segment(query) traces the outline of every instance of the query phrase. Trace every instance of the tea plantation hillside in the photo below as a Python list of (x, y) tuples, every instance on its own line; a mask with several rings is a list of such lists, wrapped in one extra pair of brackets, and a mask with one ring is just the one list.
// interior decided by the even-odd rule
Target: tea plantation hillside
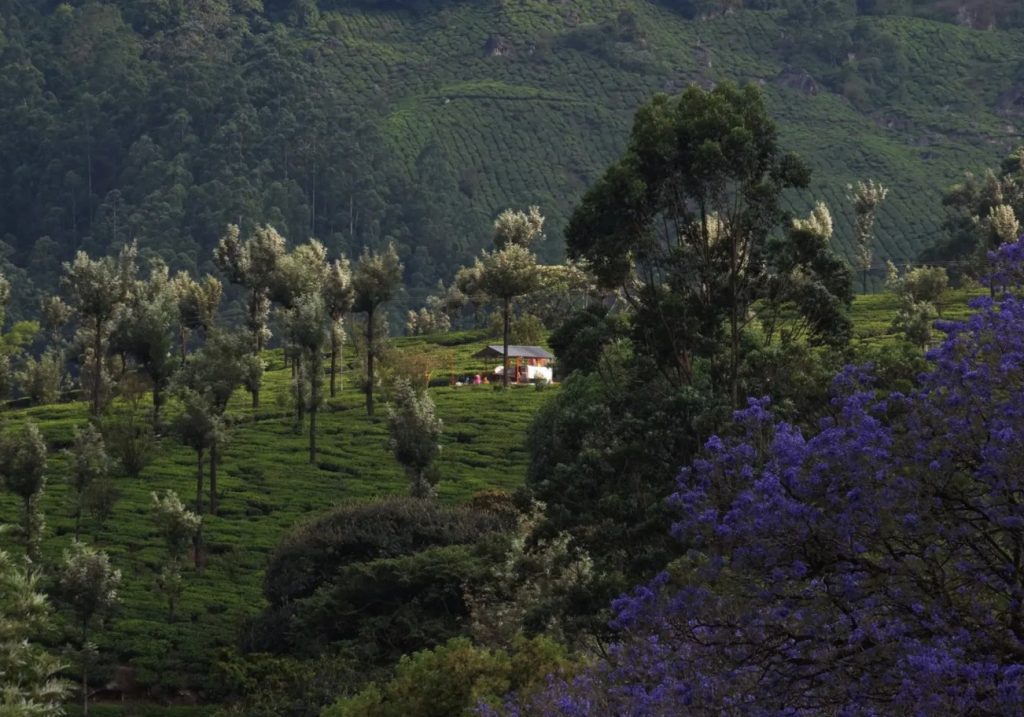
[(62, 262), (80, 248), (98, 256), (136, 238), (143, 253), (197, 274), (210, 270), (210, 251), (229, 222), (272, 223), (295, 244), (315, 235), (335, 254), (397, 241), (410, 288), (397, 307), (418, 306), (439, 279), (446, 281), (489, 241), (491, 220), (503, 207), (539, 204), (550, 222), (542, 259), (556, 260), (562, 252), (561, 231), (574, 203), (624, 147), (634, 111), (655, 92), (733, 80), (761, 84), (780, 127), (785, 148), (802, 154), (816, 169), (812, 190), (790, 199), (800, 211), (819, 198), (837, 215), (837, 246), (851, 252), (852, 213), (844, 196), (846, 183), (873, 177), (892, 189), (879, 214), (876, 289), (883, 279), (884, 257), (906, 262), (941, 238), (941, 190), (969, 171), (995, 165), (1019, 140), (1023, 30), (988, 23), (976, 29), (927, 17), (797, 13), (800, 3), (759, 3), (773, 10), (740, 10), (695, 17), (672, 7), (693, 4), (636, 0), (527, 0), (426, 3), (329, 1), (165, 3), (133, 0), (94, 0), (84, 3), (5, 3), (0, 19), (0, 89), (0, 229), (2, 268), (15, 284), (13, 316), (25, 314), (41, 291), (55, 287)]
[[(186, 572), (183, 596), (174, 623), (168, 623), (166, 602), (155, 585), (164, 550), (151, 516), (151, 493), (173, 489), (190, 505), (195, 495), (194, 454), (166, 436), (160, 441), (157, 459), (138, 480), (118, 478), (115, 485), (121, 496), (102, 531), (86, 518), (83, 529), (124, 573), (120, 604), (108, 631), (96, 637), (104, 656), (116, 655), (119, 664), (132, 664), (140, 689), (159, 685), (162, 695), (183, 691), (215, 695), (225, 678), (213, 668), (239, 640), (244, 620), (265, 607), (262, 591), (263, 571), (272, 550), (293, 526), (323, 513), (333, 505), (407, 493), (407, 481), (388, 448), (386, 423), (368, 418), (354, 380), (328, 402), (320, 418), (320, 455), (315, 467), (307, 462), (307, 438), (290, 412), (290, 371), (284, 368), (280, 352), (270, 352), (263, 407), (254, 413), (245, 394), (236, 395), (230, 408), (236, 420), (219, 475), (220, 513), (205, 517), (204, 538), (207, 553), (202, 573)], [(440, 466), (440, 500), (456, 504), (483, 490), (513, 490), (524, 480), (527, 461), (525, 431), (535, 411), (558, 389), (523, 386), (506, 393), (489, 386), (448, 387), (447, 381), (487, 369), (485, 363), (470, 357), (489, 341), (479, 331), (394, 340), (396, 348), (434, 352), (447, 366), (434, 372), (430, 391), (445, 426)], [(70, 446), (74, 429), (89, 422), (86, 403), (68, 403), (6, 412), (8, 431), (27, 419), (37, 422), (50, 445), (49, 483), (43, 502), (48, 527), (43, 547), (43, 561), (55, 561), (73, 538), (74, 521), (66, 513), (65, 467), (61, 449)], [(889, 294), (858, 298), (854, 308), (855, 334), (864, 345), (887, 341), (897, 300)], [(16, 522), (19, 505), (10, 493), (0, 493), (0, 522)], [(959, 292), (951, 297), (944, 316), (956, 320), (967, 315), (966, 294)]]
[[(894, 43), (901, 58), (868, 93), (860, 94), (857, 62), (847, 69), (848, 81), (835, 92), (825, 87), (823, 75), (833, 71), (811, 56), (790, 57), (804, 67), (789, 65), (782, 45), (799, 34), (782, 13), (743, 11), (721, 17), (689, 21), (655, 3), (600, 0), (568, 4), (528, 0), (485, 12), (471, 4), (453, 6), (437, 16), (413, 18), (402, 13), (344, 14), (331, 21), (346, 50), (324, 59), (381, 81), (388, 77), (404, 96), (386, 117), (387, 139), (411, 172), (423, 149), (437, 143), (460, 169), (460, 186), (480, 208), (535, 201), (550, 209), (554, 225), (561, 226), (574, 199), (622, 148), (635, 108), (655, 91), (674, 92), (693, 82), (706, 86), (725, 81), (756, 82), (768, 92), (772, 116), (780, 123), (785, 147), (807, 158), (816, 170), (812, 189), (807, 196), (792, 199), (801, 211), (811, 198), (826, 200), (837, 216), (838, 247), (849, 253), (854, 232), (844, 185), (867, 176), (882, 180), (892, 192), (879, 217), (880, 255), (908, 262), (941, 235), (941, 189), (961, 178), (965, 167), (979, 171), (1010, 150), (1020, 135), (1013, 119), (998, 114), (996, 98), (1013, 87), (1022, 58), (1021, 32), (984, 32), (917, 18), (860, 18), (843, 22), (883, 43)], [(382, 55), (396, 66), (392, 73), (378, 75)], [(440, 58), (459, 58), (453, 67)], [(499, 37), (498, 50), (488, 51)]]
[[(98, 639), (103, 654), (118, 654), (122, 663), (134, 665), (141, 688), (159, 684), (164, 694), (181, 689), (208, 689), (217, 684), (210, 669), (222, 650), (236, 644), (242, 620), (263, 608), (261, 587), (267, 556), (288, 529), (336, 504), (407, 493), (407, 482), (388, 445), (386, 422), (367, 418), (362, 393), (349, 385), (327, 404), (318, 421), (320, 450), (317, 466), (308, 464), (308, 439), (291, 414), (290, 371), (283, 367), (280, 351), (270, 353), (262, 407), (254, 414), (245, 394), (236, 396), (230, 408), (236, 421), (224, 454), (218, 484), (219, 514), (204, 516), (205, 567), (201, 574), (188, 573), (176, 621), (168, 624), (166, 601), (155, 588), (164, 549), (151, 517), (151, 492), (172, 489), (191, 506), (195, 496), (195, 454), (166, 436), (160, 441), (158, 458), (138, 480), (118, 479), (120, 499), (102, 532), (86, 520), (84, 530), (124, 573), (122, 603), (111, 631)], [(443, 479), (439, 489), (440, 500), (453, 503), (467, 499), (479, 490), (514, 489), (524, 479), (526, 460), (524, 434), (531, 415), (551, 393), (527, 385), (505, 394), (490, 386), (430, 389), (444, 424), (444, 447), (438, 462)], [(40, 426), (52, 450), (44, 505), (48, 527), (43, 549), (44, 560), (56, 560), (72, 538), (75, 522), (65, 516), (64, 460), (59, 451), (71, 444), (74, 429), (89, 423), (86, 403), (66, 403), (7, 413), (8, 429), (29, 418)], [(453, 366), (459, 379), (492, 366), (469, 357), (486, 343), (478, 332), (397, 341), (406, 348), (434, 344), (447, 365), (432, 383), (447, 384)], [(0, 492), (0, 522), (16, 522), (17, 501)]]

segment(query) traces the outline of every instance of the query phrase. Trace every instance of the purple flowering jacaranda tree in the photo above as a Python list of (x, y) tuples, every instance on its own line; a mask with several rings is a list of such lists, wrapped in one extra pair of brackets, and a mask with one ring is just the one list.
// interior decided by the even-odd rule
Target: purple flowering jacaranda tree
[(1021, 717), (1024, 713), (1024, 301), (1019, 297), (1024, 270), (1024, 244), (1012, 244), (995, 252), (993, 282), (1000, 299), (979, 299), (968, 322), (939, 324), (948, 338), (929, 354), (935, 368), (912, 395), (879, 396), (871, 387), (870, 368), (848, 368), (836, 379), (831, 414), (812, 437), (773, 417), (767, 401), (753, 400), (736, 417), (739, 439), (710, 439), (700, 460), (682, 472), (672, 502), (681, 513), (673, 531), (691, 550), (652, 583), (617, 601), (615, 625), (622, 634), (610, 657), (572, 681), (553, 678), (546, 694), (512, 701), (504, 713), (515, 716), (644, 717)]

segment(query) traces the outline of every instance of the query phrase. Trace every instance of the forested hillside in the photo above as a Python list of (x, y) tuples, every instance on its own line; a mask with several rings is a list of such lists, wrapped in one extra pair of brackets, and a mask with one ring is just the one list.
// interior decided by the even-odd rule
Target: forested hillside
[(1024, 12), (1001, 0), (465, 0), (102, 0), (0, 3), (0, 717), (697, 717), (1020, 717), (1024, 696), (1024, 391), (1024, 152), (1017, 138)]
[(95, 0), (70, 2), (2, 0), (0, 8), (0, 223), (4, 273), (14, 281), (14, 317), (34, 305), (37, 293), (55, 286), (61, 263), (79, 249), (103, 255), (136, 238), (143, 255), (160, 255), (174, 268), (209, 272), (211, 251), (229, 223), (271, 223), (295, 244), (315, 235), (335, 255), (395, 240), (406, 268), (407, 294), (396, 306), (421, 304), (427, 292), (487, 244), (492, 217), (503, 207), (539, 204), (548, 217), (547, 260), (561, 255), (561, 231), (575, 201), (622, 149), (635, 107), (653, 93), (737, 79), (763, 85), (787, 149), (801, 153), (815, 169), (812, 187), (789, 199), (801, 211), (819, 198), (831, 205), (840, 249), (850, 254), (854, 233), (844, 185), (859, 179), (879, 179), (892, 190), (878, 217), (878, 266), (886, 256), (905, 261), (942, 238), (940, 191), (968, 170), (993, 165), (1014, 145), (1024, 107), (1022, 19), (1014, 3), (857, 0), (522, 0), (412, 3), (347, 0)]

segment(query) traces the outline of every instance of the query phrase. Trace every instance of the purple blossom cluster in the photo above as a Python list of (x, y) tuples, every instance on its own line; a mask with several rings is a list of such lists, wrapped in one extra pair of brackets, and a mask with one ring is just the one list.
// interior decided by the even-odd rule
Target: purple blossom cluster
[[(553, 679), (545, 694), (512, 701), (503, 713), (511, 717), (712, 717), (1021, 717), (1024, 713), (1024, 301), (1008, 291), (1000, 300), (981, 299), (968, 322), (940, 324), (948, 338), (929, 355), (935, 366), (912, 395), (881, 395), (873, 389), (869, 367), (848, 367), (835, 379), (830, 415), (812, 437), (774, 416), (767, 400), (752, 400), (736, 417), (739, 439), (709, 439), (701, 458), (681, 473), (671, 502), (681, 513), (673, 532), (689, 549), (685, 558), (614, 604), (620, 638), (609, 657), (574, 680)], [(993, 285), (1004, 289), (1024, 285), (1024, 245), (1015, 243), (995, 252)]]
[(989, 274), (981, 279), (983, 284), (993, 289), (1018, 290), (1024, 287), (1024, 237), (1021, 237), (1017, 242), (1005, 242), (996, 249), (988, 254), (989, 262)]

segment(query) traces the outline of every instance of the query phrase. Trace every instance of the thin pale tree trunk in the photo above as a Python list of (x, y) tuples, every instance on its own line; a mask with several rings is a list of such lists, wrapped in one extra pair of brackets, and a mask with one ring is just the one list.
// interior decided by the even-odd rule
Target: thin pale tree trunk
[(732, 354), (730, 368), (730, 390), (733, 409), (739, 410), (739, 387), (738, 383), (740, 338), (739, 331), (739, 307), (737, 282), (738, 264), (738, 249), (734, 238), (732, 245), (730, 286), (731, 294), (730, 329)]
[(368, 311), (367, 332), (367, 374), (366, 405), (368, 416), (374, 417), (374, 400), (373, 396), (374, 386), (374, 309), (372, 308)]
[(102, 328), (103, 320), (97, 317), (95, 329), (94, 344), (94, 356), (95, 368), (94, 383), (92, 391), (92, 402), (91, 411), (93, 416), (99, 416), (100, 400), (100, 391), (101, 387), (103, 366), (102, 347)]
[(217, 515), (217, 474), (219, 458), (219, 449), (217, 443), (213, 442), (210, 447), (210, 468), (209, 472), (210, 480), (210, 498), (209, 503), (211, 515)]
[(204, 512), (203, 492), (204, 490), (204, 449), (197, 449), (197, 468), (196, 501), (197, 514), (202, 516)]
[(508, 375), (509, 367), (509, 359), (508, 355), (510, 327), (510, 300), (507, 296), (503, 301), (503, 374), (502, 378), (503, 388), (507, 389), (509, 384), (509, 379)]
[(35, 543), (33, 533), (34, 518), (33, 514), (32, 497), (24, 498), (23, 516), (24, 524), (23, 530), (24, 532), (24, 540), (27, 556), (30, 560), (34, 561), (36, 557)]
[[(258, 318), (257, 313), (259, 309), (259, 296), (254, 292), (251, 298), (251, 303), (250, 307), (252, 322), (254, 333), (254, 355), (258, 358), (262, 352), (263, 348), (263, 335), (262, 326), (258, 325)], [(259, 408), (260, 402), (260, 391), (258, 387), (254, 387), (252, 394), (252, 407), (254, 410)]]
[(331, 398), (336, 398), (336, 376), (340, 341), (338, 337), (337, 327), (332, 327), (331, 332), (331, 345), (330, 368), (330, 394)]
[(293, 371), (293, 379), (295, 380), (296, 392), (296, 413), (299, 424), (303, 422), (305, 418), (305, 403), (302, 393), (302, 379), (301, 374), (302, 364), (300, 355), (296, 352), (294, 356), (293, 365), (295, 367)]
[[(202, 448), (197, 451), (197, 514), (201, 517), (204, 512), (203, 506), (204, 468), (204, 452)], [(197, 571), (201, 570), (202, 564), (201, 554), (202, 548), (202, 523), (196, 533), (194, 541), (194, 566)]]
[(309, 433), (309, 460), (310, 464), (315, 464), (317, 451), (316, 436), (317, 426), (316, 424), (317, 410), (314, 403), (310, 410)]
[(159, 434), (160, 426), (160, 421), (161, 411), (164, 401), (163, 389), (159, 380), (155, 380), (153, 386), (153, 427), (154, 433)]
[(82, 659), (82, 687), (83, 709), (82, 711), (83, 717), (87, 717), (89, 706), (88, 679), (87, 647), (88, 627), (88, 619), (83, 620)]

